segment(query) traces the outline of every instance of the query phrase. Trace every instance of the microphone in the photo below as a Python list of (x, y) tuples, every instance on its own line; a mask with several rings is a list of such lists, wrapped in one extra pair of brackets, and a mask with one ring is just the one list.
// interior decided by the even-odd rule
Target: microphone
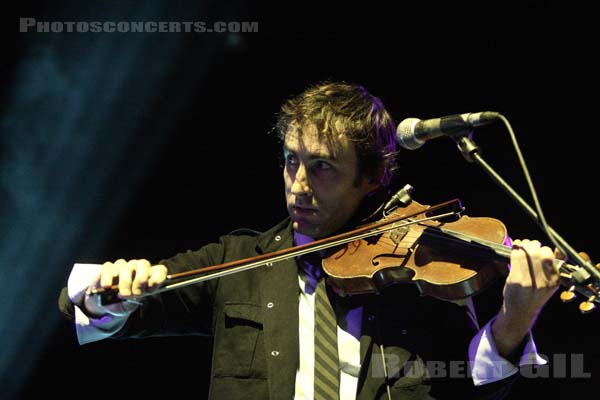
[(413, 118), (406, 118), (397, 126), (397, 138), (401, 147), (408, 150), (413, 150), (419, 148), (427, 141), (445, 135), (452, 135), (463, 132), (468, 132), (474, 127), (492, 123), (499, 119), (500, 113), (489, 111), (483, 112), (459, 114), (424, 120)]

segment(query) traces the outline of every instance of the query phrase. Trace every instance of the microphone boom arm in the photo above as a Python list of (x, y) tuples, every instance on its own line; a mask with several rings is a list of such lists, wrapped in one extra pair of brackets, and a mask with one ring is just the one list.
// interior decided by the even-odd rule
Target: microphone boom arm
[(464, 158), (469, 162), (474, 162), (478, 165), (525, 211), (528, 216), (534, 220), (557, 246), (560, 250), (570, 258), (574, 259), (578, 265), (582, 267), (584, 271), (580, 270), (572, 276), (580, 285), (592, 278), (596, 285), (600, 284), (600, 271), (591, 262), (586, 260), (575, 250), (550, 226), (542, 223), (538, 215), (534, 210), (481, 156), (479, 152), (479, 147), (471, 140), (472, 132), (453, 135), (449, 135), (456, 143)]

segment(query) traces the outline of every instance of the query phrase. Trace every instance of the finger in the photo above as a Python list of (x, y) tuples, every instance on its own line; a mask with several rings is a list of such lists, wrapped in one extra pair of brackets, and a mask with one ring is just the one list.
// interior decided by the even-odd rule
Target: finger
[(164, 265), (155, 265), (150, 268), (148, 283), (148, 287), (150, 291), (157, 289), (166, 279), (168, 271)]
[(540, 241), (524, 239), (520, 240), (516, 239), (513, 243), (513, 250), (511, 253), (511, 271), (509, 275), (510, 282), (517, 283), (525, 287), (536, 287), (536, 263), (539, 263), (539, 249), (541, 245)]
[(548, 286), (556, 286), (558, 283), (558, 273), (554, 267), (554, 263), (555, 255), (551, 248), (545, 246), (540, 249), (540, 254), (542, 265), (542, 269), (544, 276), (544, 278)]
[(522, 282), (528, 284), (530, 283), (530, 280), (528, 270), (528, 262), (526, 250), (523, 246), (523, 241), (519, 240), (515, 240), (513, 243), (512, 249), (510, 257), (510, 263), (511, 267), (508, 279), (513, 282)]
[(115, 277), (118, 277), (119, 266), (126, 262), (121, 258), (120, 260), (115, 261), (115, 263), (107, 262), (104, 263), (101, 269), (101, 273), (100, 284), (101, 287), (109, 287), (113, 285)]
[(113, 274), (113, 270), (114, 268), (113, 263), (109, 262), (105, 262), (102, 266), (100, 271), (99, 273), (99, 277), (98, 286), (102, 287), (106, 286), (110, 286), (112, 284)]
[(525, 252), (526, 252), (528, 272), (530, 277), (532, 288), (538, 288), (541, 282), (539, 282), (541, 278), (540, 274), (543, 274), (542, 269), (540, 252), (541, 244), (538, 240), (524, 240)]
[(513, 242), (513, 248), (524, 250), (526, 253), (532, 250), (533, 249), (541, 247), (541, 243), (540, 242), (536, 240), (522, 239), (518, 239)]
[(141, 295), (147, 284), (148, 277), (149, 271), (151, 264), (147, 260), (144, 259), (140, 260), (133, 260), (132, 262), (135, 266), (135, 277), (133, 280), (131, 288), (133, 295)]
[[(567, 256), (564, 254), (562, 252), (559, 248), (555, 248), (554, 253), (555, 258), (560, 259), (567, 260)], [(590, 260), (591, 262), (591, 258), (588, 253), (581, 251), (582, 252), (578, 252), (579, 256), (584, 260), (589, 262)]]
[(522, 242), (522, 247), (528, 252), (532, 252), (542, 247), (541, 243), (537, 240), (533, 240), (523, 239)]
[(135, 261), (130, 261), (121, 266), (119, 270), (119, 284), (118, 282), (119, 290), (119, 294), (126, 297), (131, 295), (131, 289), (132, 285), (133, 275), (135, 273), (135, 269), (136, 265)]

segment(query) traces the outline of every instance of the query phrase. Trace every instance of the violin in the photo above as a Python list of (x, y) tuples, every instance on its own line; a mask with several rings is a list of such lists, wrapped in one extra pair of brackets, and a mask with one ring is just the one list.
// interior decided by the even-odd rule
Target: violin
[[(507, 235), (506, 226), (499, 220), (494, 218), (461, 216), (458, 220), (451, 222), (441, 222), (437, 219), (428, 219), (431, 206), (423, 205), (413, 200), (407, 207), (395, 209), (391, 215), (407, 222), (422, 221), (403, 225), (376, 236), (352, 241), (323, 260), (323, 268), (334, 287), (342, 294), (354, 294), (377, 293), (389, 285), (408, 283), (416, 285), (422, 294), (445, 300), (457, 300), (472, 296), (484, 290), (498, 279), (507, 275), (511, 248), (503, 245)], [(455, 208), (461, 205), (457, 199), (446, 203)]]
[[(361, 226), (356, 229), (306, 244), (244, 259), (169, 275), (161, 288), (133, 298), (137, 299), (208, 280), (251, 269), (322, 250), (326, 255), (322, 261), (323, 270), (328, 274), (328, 281), (341, 296), (376, 293), (393, 284), (415, 284), (422, 294), (445, 300), (460, 300), (477, 294), (489, 287), (492, 283), (508, 274), (508, 263), (512, 248), (504, 244), (507, 237), (507, 228), (500, 220), (488, 217), (471, 217), (460, 214), (464, 210), (458, 198), (432, 206), (423, 205), (411, 199), (408, 203), (393, 210), (378, 221)], [(567, 264), (564, 260), (555, 259), (554, 266), (561, 276), (561, 284), (570, 288), (560, 295), (564, 302), (574, 299), (576, 290), (589, 298), (579, 306), (582, 312), (589, 312), (595, 307), (594, 302), (598, 300), (599, 282), (588, 282), (583, 286), (574, 283), (574, 276), (581, 267)], [(118, 284), (110, 287), (91, 289), (88, 294), (100, 294), (102, 305), (122, 301), (118, 296)], [(455, 218), (450, 222), (443, 222), (450, 217)]]

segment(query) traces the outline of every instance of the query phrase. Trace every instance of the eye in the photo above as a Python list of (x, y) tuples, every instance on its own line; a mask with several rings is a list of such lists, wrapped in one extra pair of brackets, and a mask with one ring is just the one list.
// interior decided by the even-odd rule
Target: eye
[(298, 164), (298, 159), (295, 155), (291, 154), (287, 154), (285, 157), (285, 161), (286, 165), (293, 166), (297, 166)]
[(321, 160), (316, 160), (311, 166), (310, 168), (313, 174), (321, 176), (328, 175), (334, 170), (332, 165), (329, 162)]
[(313, 167), (315, 171), (328, 171), (332, 169), (333, 167), (331, 164), (325, 161), (319, 160), (318, 162), (317, 160), (313, 166)]

